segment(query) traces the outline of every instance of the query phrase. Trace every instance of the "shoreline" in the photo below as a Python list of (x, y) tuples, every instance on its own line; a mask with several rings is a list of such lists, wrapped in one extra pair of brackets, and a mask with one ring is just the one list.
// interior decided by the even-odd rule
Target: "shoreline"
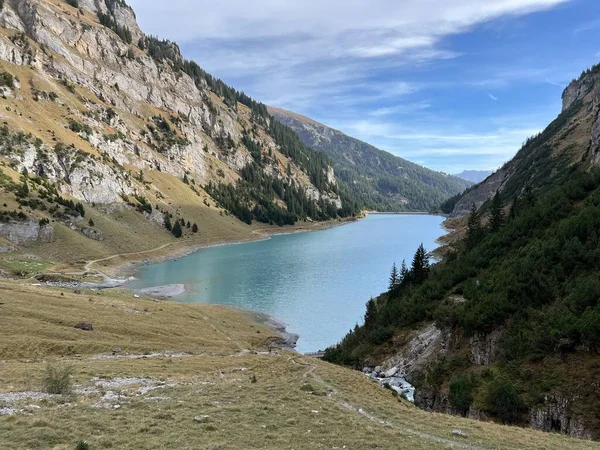
[(247, 239), (235, 240), (219, 240), (213, 243), (201, 244), (188, 246), (184, 245), (177, 248), (165, 255), (140, 259), (132, 259), (131, 261), (119, 264), (102, 269), (92, 269), (110, 280), (116, 280), (116, 278), (128, 278), (134, 275), (136, 270), (142, 266), (154, 264), (158, 264), (183, 258), (204, 249), (228, 245), (236, 245), (263, 241), (271, 239), (273, 236), (286, 235), (324, 230), (344, 225), (362, 220), (362, 218), (353, 218), (355, 219), (340, 220), (323, 222), (305, 223), (298, 225), (290, 226), (290, 228), (283, 231), (273, 230), (266, 228), (262, 228), (250, 231), (250, 235)]

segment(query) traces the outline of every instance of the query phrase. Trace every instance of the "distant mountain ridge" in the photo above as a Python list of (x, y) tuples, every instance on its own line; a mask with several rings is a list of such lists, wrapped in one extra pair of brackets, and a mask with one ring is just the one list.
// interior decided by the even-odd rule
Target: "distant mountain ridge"
[(472, 170), (465, 170), (462, 172), (453, 176), (475, 183), (479, 183), (483, 181), (493, 173), (492, 171)]
[(381, 211), (419, 211), (436, 209), (445, 199), (463, 192), (472, 183), (457, 177), (428, 169), (386, 152), (300, 114), (274, 107), (268, 107), (269, 112), (277, 119), (295, 131), (306, 145), (327, 155), (331, 160), (336, 174), (349, 188), (354, 196), (364, 199), (368, 208)]

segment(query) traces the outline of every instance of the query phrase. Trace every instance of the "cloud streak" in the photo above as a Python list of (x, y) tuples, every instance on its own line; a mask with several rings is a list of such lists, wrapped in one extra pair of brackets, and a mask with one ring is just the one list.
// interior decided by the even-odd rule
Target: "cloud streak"
[[(559, 79), (549, 67), (473, 67), (472, 72), (453, 79), (447, 75), (473, 55), (453, 42), (457, 37), (498, 19), (516, 19), (532, 13), (550, 10), (573, 0), (373, 0), (369, 2), (341, 0), (306, 0), (299, 2), (272, 0), (201, 2), (191, 0), (127, 0), (134, 7), (143, 30), (179, 42), (185, 55), (194, 59), (210, 72), (264, 102), (305, 114), (360, 138), (405, 156), (423, 157), (430, 165), (440, 169), (441, 163), (427, 157), (448, 155), (493, 156), (487, 164), (496, 165), (497, 157), (504, 157), (517, 149), (521, 141), (507, 138), (508, 132), (490, 128), (484, 132), (467, 132), (439, 121), (430, 111), (435, 108), (444, 108), (450, 119), (460, 120), (457, 109), (464, 99), (451, 97), (461, 91), (473, 90), (480, 101), (486, 93), (485, 104), (503, 97), (494, 110), (509, 102), (504, 90), (517, 81)], [(439, 68), (436, 77), (429, 76), (433, 67)], [(485, 143), (485, 148), (476, 146)]]

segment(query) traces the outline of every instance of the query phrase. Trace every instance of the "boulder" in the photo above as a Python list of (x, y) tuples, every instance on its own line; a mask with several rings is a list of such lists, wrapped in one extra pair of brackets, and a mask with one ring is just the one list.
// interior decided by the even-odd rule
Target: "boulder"
[(85, 331), (93, 331), (93, 326), (91, 323), (83, 322), (82, 322), (75, 325), (76, 330), (77, 329), (79, 329)]

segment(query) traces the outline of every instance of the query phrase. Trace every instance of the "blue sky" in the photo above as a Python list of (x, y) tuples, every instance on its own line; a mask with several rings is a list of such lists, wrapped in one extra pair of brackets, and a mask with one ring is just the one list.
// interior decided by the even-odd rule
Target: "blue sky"
[(600, 2), (596, 0), (373, 0), (369, 2), (345, 0), (305, 0), (301, 2), (274, 0), (199, 2), (192, 0), (129, 0), (144, 31), (177, 41), (186, 57), (194, 60), (211, 73), (265, 103), (293, 110), (410, 160), (434, 169), (454, 173), (467, 169), (494, 169), (511, 158), (527, 137), (543, 129), (560, 111), (562, 89), (586, 68), (600, 61)]

